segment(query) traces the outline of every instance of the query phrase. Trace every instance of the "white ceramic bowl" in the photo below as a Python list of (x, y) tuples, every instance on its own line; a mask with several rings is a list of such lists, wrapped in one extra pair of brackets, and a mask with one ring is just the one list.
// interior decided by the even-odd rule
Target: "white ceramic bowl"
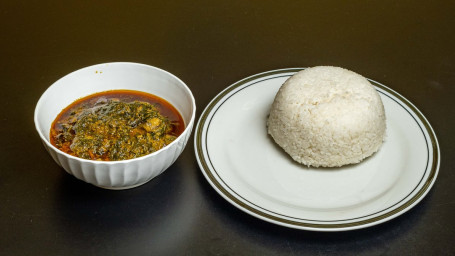
[[(65, 76), (50, 86), (41, 97), (36, 105), (34, 117), (35, 125), (45, 147), (55, 161), (69, 173), (82, 180), (99, 187), (111, 189), (126, 189), (144, 184), (164, 171), (176, 160), (183, 150), (191, 133), (195, 117), (195, 100), (189, 88), (177, 77), (161, 69), (143, 64), (118, 62), (102, 64), (87, 67), (76, 71)], [(63, 109), (79, 98), (98, 92), (116, 89), (125, 89), (141, 91), (156, 95), (170, 102), (182, 115), (186, 127), (183, 133), (169, 145), (158, 151), (145, 156), (133, 159), (120, 161), (98, 161), (88, 160), (72, 156), (61, 151), (50, 143), (49, 135), (52, 122)]]

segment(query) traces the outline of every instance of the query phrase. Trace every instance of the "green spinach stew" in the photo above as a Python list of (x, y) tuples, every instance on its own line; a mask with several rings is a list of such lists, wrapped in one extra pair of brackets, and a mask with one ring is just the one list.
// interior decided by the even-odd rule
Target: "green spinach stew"
[(51, 126), (50, 137), (51, 143), (59, 149), (74, 156), (90, 160), (115, 161), (136, 158), (152, 153), (166, 146), (176, 139), (184, 130), (184, 122), (178, 111), (167, 101), (155, 95), (129, 90), (113, 90), (95, 94), (79, 99), (63, 110), (57, 117)]

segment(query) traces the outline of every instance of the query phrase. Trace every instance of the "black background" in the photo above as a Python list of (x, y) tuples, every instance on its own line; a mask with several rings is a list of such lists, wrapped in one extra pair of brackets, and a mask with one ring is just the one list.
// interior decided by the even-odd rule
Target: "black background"
[[(1, 81), (0, 120), (1, 147), (0, 158), (0, 255), (306, 255), (455, 255), (454, 141), (455, 26), (454, 1), (79, 1), (75, 2), (29, 1), (3, 1), (0, 5), (0, 77)], [(104, 190), (82, 182), (67, 174), (54, 163), (41, 144), (33, 123), (33, 112), (40, 95), (54, 82), (64, 75), (86, 66), (113, 61), (127, 61), (147, 64), (167, 70), (182, 79), (192, 90), (197, 102), (197, 118), (212, 98), (223, 89), (240, 79), (257, 73), (280, 68), (331, 65), (347, 68), (386, 85), (410, 100), (427, 117), (438, 137), (442, 158), (439, 176), (432, 190), (416, 207), (392, 221), (362, 230), (338, 233), (322, 233), (288, 229), (259, 220), (242, 212), (220, 197), (211, 187), (200, 172), (194, 153), (193, 136), (180, 158), (164, 173), (143, 186), (131, 190), (117, 191)]]

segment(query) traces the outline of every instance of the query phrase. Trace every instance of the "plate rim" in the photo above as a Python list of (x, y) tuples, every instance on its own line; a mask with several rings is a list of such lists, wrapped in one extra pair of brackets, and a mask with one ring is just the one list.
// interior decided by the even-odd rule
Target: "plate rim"
[[(409, 113), (414, 119), (417, 117), (428, 135), (429, 143), (428, 148), (431, 148), (433, 152), (431, 166), (427, 166), (425, 170), (431, 170), (427, 178), (424, 182), (420, 181), (417, 185), (422, 187), (411, 198), (407, 199), (414, 191), (404, 198), (406, 202), (396, 208), (373, 217), (351, 222), (339, 223), (315, 223), (302, 221), (298, 221), (282, 218), (257, 209), (240, 200), (222, 185), (213, 174), (205, 159), (203, 151), (202, 138), (203, 130), (208, 117), (212, 112), (213, 108), (227, 95), (241, 86), (258, 79), (284, 73), (295, 73), (306, 68), (298, 67), (271, 70), (252, 75), (242, 79), (230, 85), (217, 94), (204, 109), (196, 125), (194, 140), (194, 148), (197, 161), (202, 173), (211, 186), (227, 201), (239, 209), (253, 216), (268, 222), (292, 228), (299, 229), (317, 231), (343, 231), (363, 228), (379, 224), (387, 221), (399, 216), (412, 208), (422, 200), (430, 190), (435, 182), (439, 171), (440, 161), (440, 150), (436, 135), (433, 129), (425, 117), (411, 102), (395, 91), (384, 85), (372, 79), (366, 79), (376, 87), (395, 97), (409, 109), (416, 117)], [(427, 137), (423, 130), (423, 137)]]

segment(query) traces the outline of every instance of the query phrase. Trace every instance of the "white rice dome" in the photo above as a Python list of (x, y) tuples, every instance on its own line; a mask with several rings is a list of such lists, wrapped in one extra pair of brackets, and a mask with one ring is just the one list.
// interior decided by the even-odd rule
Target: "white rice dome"
[(288, 79), (279, 90), (272, 105), (267, 124), (269, 133), (278, 145), (282, 147), (294, 160), (307, 166), (322, 167), (336, 167), (348, 164), (358, 163), (378, 150), (384, 140), (386, 127), (384, 108), (379, 95), (375, 89), (364, 77), (351, 71), (338, 67), (320, 66), (302, 70)]

